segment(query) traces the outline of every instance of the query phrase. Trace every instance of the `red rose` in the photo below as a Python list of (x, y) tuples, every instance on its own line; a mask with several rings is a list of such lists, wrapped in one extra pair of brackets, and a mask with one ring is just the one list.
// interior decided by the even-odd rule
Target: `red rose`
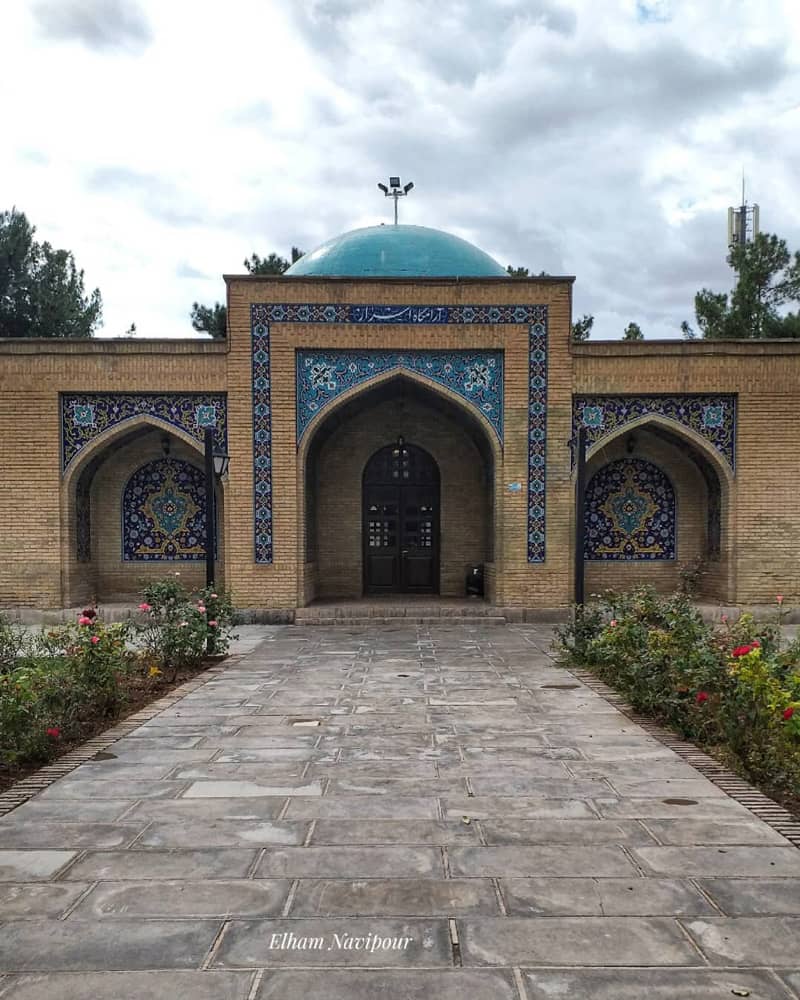
[(57, 727), (50, 727), (46, 729), (46, 735), (50, 738), (54, 740), (60, 739), (60, 729)]
[(749, 645), (744, 645), (736, 647), (732, 650), (731, 656), (735, 658), (741, 657), (747, 655), (751, 652), (753, 647)]
[(757, 640), (754, 640), (751, 645), (751, 648), (760, 648), (761, 643)]
[(783, 715), (783, 719), (788, 721), (794, 715), (795, 709), (793, 706), (789, 706), (784, 710)]
[(696, 696), (696, 700), (698, 704), (703, 704), (708, 700), (709, 696), (707, 692), (703, 691), (699, 691)]

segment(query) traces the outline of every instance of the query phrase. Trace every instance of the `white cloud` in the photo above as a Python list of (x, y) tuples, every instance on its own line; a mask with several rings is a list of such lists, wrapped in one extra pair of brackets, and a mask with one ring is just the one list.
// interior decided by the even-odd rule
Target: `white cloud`
[(595, 334), (615, 337), (633, 319), (650, 335), (677, 335), (681, 319), (691, 318), (693, 293), (704, 284), (726, 289), (725, 234), (727, 205), (737, 200), (743, 167), (752, 199), (761, 203), (762, 225), (800, 247), (800, 209), (793, 194), (800, 143), (797, 58), (800, 16), (791, 0), (720, 0), (712, 6), (683, 0), (521, 0), (408, 0), (401, 8), (387, 0), (229, 0), (228, 4), (104, 0), (39, 0), (0, 8), (0, 32), (16, 41), (4, 51), (0, 80), (6, 140), (0, 147), (0, 169), (8, 202), (26, 211), (44, 239), (73, 250), (90, 286), (102, 288), (107, 334), (122, 333), (134, 320), (141, 335), (188, 335), (190, 301), (223, 299), (222, 272), (242, 271), (245, 256), (310, 248), (337, 232), (389, 218), (375, 181), (397, 172), (417, 185), (401, 208), (403, 220), (448, 229), (474, 241), (503, 262), (576, 276), (575, 311), (596, 313)]

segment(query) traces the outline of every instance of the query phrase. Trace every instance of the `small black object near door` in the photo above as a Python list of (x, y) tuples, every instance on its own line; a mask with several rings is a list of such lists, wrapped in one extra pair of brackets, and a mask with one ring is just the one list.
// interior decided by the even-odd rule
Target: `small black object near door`
[(374, 454), (365, 467), (363, 489), (364, 593), (437, 593), (439, 589), (439, 470), (435, 461), (424, 449), (408, 444), (400, 437), (396, 443), (383, 448)]

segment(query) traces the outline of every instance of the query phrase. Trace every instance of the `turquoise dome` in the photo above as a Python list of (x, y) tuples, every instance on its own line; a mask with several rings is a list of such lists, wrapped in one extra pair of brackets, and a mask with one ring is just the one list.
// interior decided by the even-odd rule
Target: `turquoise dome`
[(284, 273), (288, 276), (391, 277), (508, 277), (507, 272), (490, 256), (472, 244), (451, 234), (427, 227), (388, 224), (350, 231), (327, 241), (298, 260)]

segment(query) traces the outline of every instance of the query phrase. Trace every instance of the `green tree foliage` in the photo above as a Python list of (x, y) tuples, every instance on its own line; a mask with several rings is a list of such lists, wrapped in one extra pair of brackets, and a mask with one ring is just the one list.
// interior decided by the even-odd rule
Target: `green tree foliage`
[[(227, 311), (225, 305), (217, 302), (211, 307), (194, 302), (190, 314), (193, 329), (210, 335), (215, 339), (224, 339), (227, 335)], [(268, 257), (262, 258), (254, 253), (242, 263), (250, 275), (280, 275), (305, 254), (296, 247), (291, 247), (291, 261), (271, 252)]]
[(102, 303), (100, 292), (96, 288), (87, 298), (84, 287), (84, 271), (78, 270), (70, 251), (54, 249), (49, 242), (38, 243), (34, 238), (35, 230), (24, 214), (13, 208), (10, 212), (0, 212), (0, 337), (34, 337), (89, 338), (101, 321)]
[(585, 314), (572, 324), (572, 339), (576, 342), (583, 342), (588, 340), (594, 323), (594, 316), (589, 314)]
[[(800, 338), (800, 312), (786, 312), (785, 307), (795, 303), (800, 304), (800, 252), (790, 253), (786, 241), (772, 234), (759, 233), (752, 242), (734, 246), (728, 260), (736, 276), (735, 288), (729, 293), (716, 293), (704, 287), (695, 297), (695, 315), (701, 337), (708, 339), (759, 339), (781, 337)], [(685, 321), (681, 327), (686, 339), (693, 339), (697, 334)]]
[(227, 335), (227, 313), (226, 306), (218, 302), (211, 307), (194, 302), (190, 314), (193, 329), (199, 332), (209, 333), (214, 339), (225, 339)]
[(634, 340), (643, 340), (644, 336), (642, 331), (638, 324), (630, 321), (623, 334), (623, 340), (633, 341)]
[(293, 246), (291, 252), (291, 261), (271, 252), (267, 258), (260, 258), (257, 254), (253, 253), (250, 258), (244, 261), (244, 266), (250, 274), (259, 275), (279, 275), (284, 273), (289, 267), (303, 256), (304, 252)]
[(530, 276), (528, 268), (522, 267), (513, 267), (509, 264), (507, 267), (507, 272), (511, 277), (518, 278), (525, 278)]

